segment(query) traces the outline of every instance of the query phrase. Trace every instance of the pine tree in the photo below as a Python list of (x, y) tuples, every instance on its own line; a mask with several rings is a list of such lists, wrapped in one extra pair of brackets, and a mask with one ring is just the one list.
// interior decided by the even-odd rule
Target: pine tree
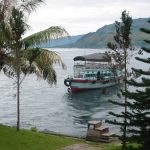
[[(130, 37), (131, 31), (132, 19), (126, 11), (123, 11), (122, 14), (121, 18), (121, 22), (116, 21), (115, 25), (116, 29), (116, 34), (114, 37), (115, 43), (117, 44), (108, 43), (108, 48), (109, 48), (113, 51), (106, 53), (116, 62), (110, 66), (116, 67), (114, 68), (116, 69), (122, 69), (120, 70), (124, 71), (124, 90), (122, 91), (127, 91), (127, 82), (126, 84), (127, 76), (127, 66), (128, 54), (128, 50), (132, 49), (131, 46), (131, 41)], [(119, 125), (121, 128), (121, 132), (122, 130), (123, 134), (120, 138), (122, 141), (122, 148), (125, 150), (127, 149), (126, 144), (127, 138), (126, 140), (127, 126), (127, 118), (126, 114), (127, 110), (127, 97), (125, 96), (124, 102), (120, 102), (112, 101), (111, 99), (111, 103), (115, 104), (117, 106), (123, 107), (124, 111), (119, 114), (117, 114), (113, 112), (109, 112), (109, 114), (117, 118), (119, 118), (118, 117), (122, 119), (120, 122), (115, 119), (113, 120), (107, 120), (107, 122), (115, 125)], [(118, 67), (120, 68), (117, 68)]]
[[(133, 100), (128, 100), (127, 105), (130, 111), (128, 112), (127, 113), (127, 117), (129, 121), (128, 126), (129, 127), (128, 132), (130, 133), (131, 137), (128, 139), (137, 143), (141, 144), (141, 150), (149, 150), (150, 148), (150, 48), (149, 43), (150, 45), (150, 39), (146, 39), (148, 40), (145, 40), (145, 47), (142, 47), (142, 52), (147, 54), (147, 58), (135, 57), (135, 59), (148, 66), (149, 67), (145, 70), (141, 68), (142, 69), (138, 69), (132, 68), (132, 69), (135, 74), (141, 75), (140, 78), (141, 79), (131, 79), (128, 81), (127, 82), (129, 86), (133, 86), (136, 90), (134, 92), (128, 91), (127, 91), (122, 94), (128, 98)], [(150, 34), (150, 27), (149, 29), (141, 28), (141, 31), (147, 34)], [(150, 21), (148, 21), (149, 22), (150, 24)]]

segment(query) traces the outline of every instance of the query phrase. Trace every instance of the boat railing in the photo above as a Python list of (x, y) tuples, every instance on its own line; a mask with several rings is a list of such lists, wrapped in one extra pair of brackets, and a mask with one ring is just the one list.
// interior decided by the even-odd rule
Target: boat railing
[(74, 77), (72, 75), (68, 75), (67, 78), (68, 79), (72, 79)]
[(75, 77), (73, 78), (82, 78), (84, 77), (78, 74), (77, 74), (73, 76)]
[(110, 66), (107, 64), (102, 64), (98, 63), (100, 64), (96, 63), (98, 64), (94, 63), (96, 64), (89, 64), (91, 63), (83, 65), (79, 64), (75, 64), (74, 67), (75, 68), (88, 69), (98, 69), (103, 68), (107, 68)]

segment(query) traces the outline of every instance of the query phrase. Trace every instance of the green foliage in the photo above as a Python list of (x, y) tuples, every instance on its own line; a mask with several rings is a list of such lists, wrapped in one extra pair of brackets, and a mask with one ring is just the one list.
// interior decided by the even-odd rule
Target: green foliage
[[(150, 70), (149, 66), (147, 69), (138, 69), (132, 68), (133, 71), (141, 75), (139, 79), (140, 80), (131, 79), (127, 81), (128, 85), (133, 87), (137, 89), (134, 91), (127, 91), (122, 94), (130, 99), (130, 102), (128, 99), (128, 109), (131, 110), (127, 113), (128, 115), (128, 125), (129, 127), (128, 132), (129, 132), (131, 136), (129, 136), (128, 140), (130, 141), (134, 141), (140, 144), (141, 144), (141, 146), (140, 150), (149, 150), (150, 146), (150, 77)], [(147, 43), (146, 47), (143, 47), (142, 49), (143, 53), (147, 53), (146, 58), (135, 57), (135, 59), (141, 62), (141, 63), (145, 63), (150, 65), (150, 56), (149, 58), (150, 53), (150, 49), (148, 45), (149, 43), (150, 45), (149, 39), (144, 41)], [(146, 33), (149, 34), (150, 34), (150, 29), (148, 29), (142, 28), (141, 31)]]
[[(26, 19), (26, 15), (30, 14), (41, 2), (44, 2), (42, 0), (38, 0), (20, 1), (22, 2), (17, 1), (15, 2), (19, 5), (13, 5), (16, 3), (9, 3), (12, 1), (8, 0), (6, 2), (2, 1), (1, 3), (0, 1), (0, 7), (4, 8), (0, 11), (1, 15), (0, 26), (0, 59), (0, 70), (3, 70), (6, 75), (10, 77), (14, 77), (14, 73), (15, 75), (17, 69), (19, 69), (20, 74), (26, 75), (31, 73), (35, 73), (38, 77), (48, 81), (51, 84), (56, 83), (56, 74), (53, 68), (53, 64), (56, 63), (60, 64), (64, 69), (64, 65), (65, 66), (60, 57), (56, 52), (48, 51), (50, 50), (36, 48), (35, 45), (41, 43), (39, 42), (47, 41), (47, 39), (55, 39), (61, 37), (68, 36), (68, 35), (67, 31), (63, 28), (57, 26), (55, 27), (51, 27), (43, 31), (41, 31), (23, 39), (22, 38), (22, 37), (27, 30), (29, 26), (25, 23)], [(4, 9), (5, 7), (5, 11), (2, 11)]]
[(24, 20), (24, 16), (22, 11), (20, 11), (14, 7), (12, 9), (12, 16), (10, 18), (10, 22), (9, 20), (12, 34), (12, 38), (15, 39), (16, 39), (20, 40), (22, 35), (23, 35), (26, 29), (25, 28), (25, 24), (23, 18)]
[(104, 149), (105, 150), (122, 150), (122, 147), (121, 146), (117, 146), (114, 145), (110, 146)]
[(136, 143), (128, 143), (127, 146), (127, 150), (140, 150), (141, 149), (141, 145)]

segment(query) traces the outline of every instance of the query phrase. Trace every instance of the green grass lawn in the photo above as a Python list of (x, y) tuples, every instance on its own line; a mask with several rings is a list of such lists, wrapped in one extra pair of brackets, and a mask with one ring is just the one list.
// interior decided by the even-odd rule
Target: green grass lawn
[(18, 132), (17, 133), (16, 128), (0, 125), (0, 150), (57, 150), (66, 146), (79, 143), (85, 143), (98, 148), (101, 150), (121, 150), (120, 146), (111, 145), (113, 144), (109, 143), (109, 144), (97, 142), (88, 142), (84, 140), (80, 139), (62, 136), (54, 135), (47, 134), (39, 132), (32, 132), (36, 130), (33, 129), (33, 131), (23, 129)]
[(18, 133), (15, 128), (9, 127), (4, 126), (0, 125), (0, 150), (55, 150), (60, 148), (77, 143), (82, 143), (83, 141), (83, 140), (71, 138), (69, 138), (61, 136), (56, 136), (42, 133), (29, 131), (27, 130), (20, 130)]

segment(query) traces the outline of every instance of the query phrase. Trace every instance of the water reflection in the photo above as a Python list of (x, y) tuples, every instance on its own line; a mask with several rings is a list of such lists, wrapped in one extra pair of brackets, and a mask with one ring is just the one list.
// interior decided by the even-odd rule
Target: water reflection
[(116, 107), (108, 101), (108, 99), (117, 100), (118, 100), (117, 94), (120, 89), (120, 86), (113, 86), (115, 87), (105, 88), (107, 89), (102, 89), (87, 91), (75, 93), (66, 93), (65, 96), (64, 96), (70, 109), (71, 112), (71, 110), (74, 112), (72, 117), (73, 117), (75, 122), (81, 124), (87, 125), (87, 121), (90, 120), (95, 119), (102, 120), (106, 119), (106, 115), (109, 113), (107, 112), (111, 110)]

